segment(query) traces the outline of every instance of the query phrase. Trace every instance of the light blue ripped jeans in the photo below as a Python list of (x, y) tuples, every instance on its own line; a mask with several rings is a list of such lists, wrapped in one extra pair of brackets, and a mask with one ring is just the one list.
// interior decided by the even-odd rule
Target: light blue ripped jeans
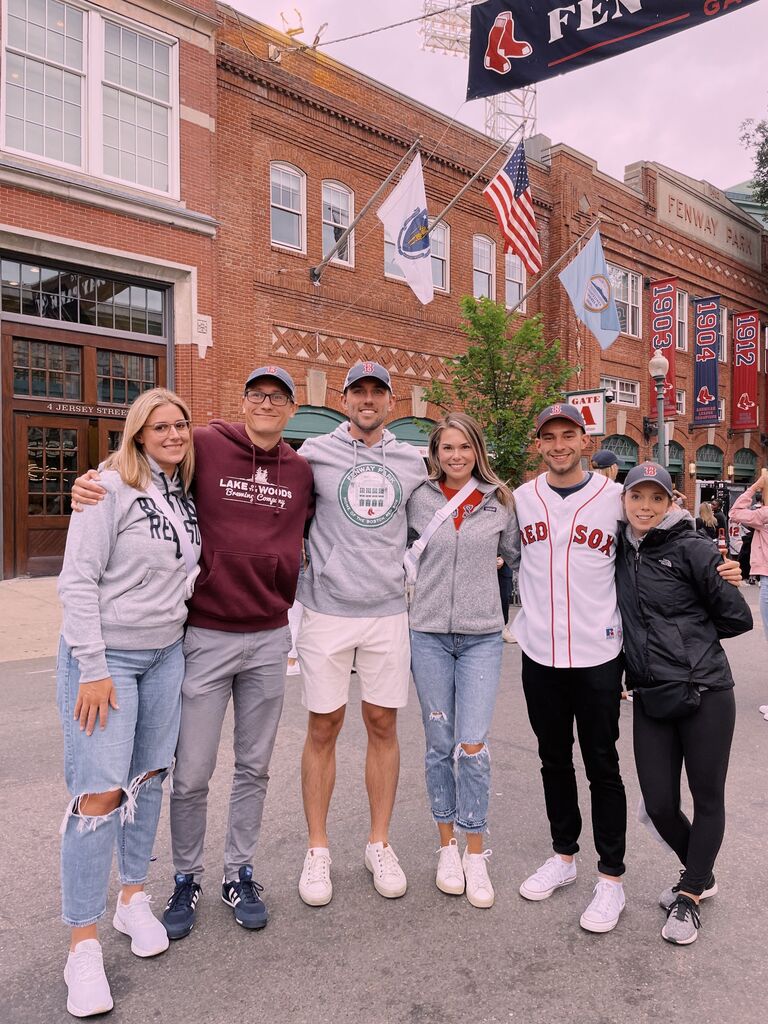
[[(479, 635), (429, 633), (411, 630), (411, 664), (414, 681), (421, 706), (426, 742), (425, 773), (427, 791), (433, 816), (437, 823), (453, 823), (464, 832), (482, 833), (486, 831), (490, 789), (490, 757), (487, 740), (496, 698), (501, 666), (503, 644), (500, 632)], [(484, 744), (476, 754), (467, 754), (462, 745)]]
[[(64, 736), (65, 781), (72, 798), (62, 821), (61, 872), (63, 922), (73, 928), (94, 924), (105, 912), (113, 854), (116, 848), (120, 880), (125, 886), (145, 883), (160, 814), (163, 783), (173, 758), (179, 730), (181, 691), (184, 668), (182, 641), (158, 650), (107, 650), (106, 658), (117, 695), (118, 710), (110, 708), (105, 730), (98, 723), (89, 737), (73, 717), (79, 688), (80, 670), (69, 646), (61, 639), (57, 667), (57, 698)], [(85, 794), (106, 792), (123, 789), (122, 805), (105, 816), (78, 815), (78, 802)], [(147, 773), (160, 770), (158, 775), (142, 781)]]

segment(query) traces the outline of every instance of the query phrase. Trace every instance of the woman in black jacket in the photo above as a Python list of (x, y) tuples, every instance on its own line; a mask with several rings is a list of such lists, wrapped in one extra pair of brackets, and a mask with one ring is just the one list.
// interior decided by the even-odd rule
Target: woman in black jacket
[[(719, 555), (709, 541), (696, 534), (689, 514), (672, 503), (672, 481), (667, 471), (653, 463), (643, 463), (629, 472), (624, 485), (623, 503), (627, 522), (620, 534), (617, 562), (617, 593), (622, 617), (628, 688), (634, 688), (633, 736), (636, 765), (645, 807), (654, 827), (684, 865), (678, 883), (663, 893), (659, 901), (668, 914), (661, 936), (674, 944), (690, 944), (698, 937), (700, 900), (717, 893), (713, 866), (723, 838), (725, 822), (724, 789), (735, 718), (733, 679), (720, 638), (738, 635), (752, 628), (752, 616), (740, 592), (717, 574)], [(693, 822), (688, 820), (680, 808), (680, 782), (683, 763), (693, 799)]]

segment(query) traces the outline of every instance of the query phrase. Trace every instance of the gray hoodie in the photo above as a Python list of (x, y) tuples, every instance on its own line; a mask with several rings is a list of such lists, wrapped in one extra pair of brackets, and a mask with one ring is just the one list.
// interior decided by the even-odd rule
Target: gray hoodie
[[(482, 482), (478, 488), (484, 495), (483, 501), (465, 518), (457, 531), (452, 518), (443, 523), (431, 537), (420, 559), (419, 570), (410, 605), (410, 625), (413, 630), (430, 633), (482, 634), (501, 631), (503, 624), (496, 560), (498, 554), (513, 568), (517, 567), (520, 557), (520, 538), (516, 514), (512, 505), (505, 506), (498, 500), (496, 487)], [(446, 504), (446, 499), (437, 483), (429, 480), (414, 492), (407, 507), (409, 534), (420, 536), (437, 510)]]
[[(57, 585), (63, 608), (62, 635), (80, 666), (80, 683), (109, 677), (105, 651), (109, 648), (132, 650), (160, 649), (176, 642), (182, 635), (187, 613), (185, 602), (186, 567), (174, 527), (146, 493), (126, 485), (116, 471), (103, 471), (99, 481), (107, 493), (103, 500), (71, 517), (62, 571)], [(171, 481), (151, 459), (152, 480), (181, 520), (199, 557), (200, 537), (193, 500), (183, 492), (177, 473)]]
[(403, 562), (407, 533), (405, 506), (412, 492), (425, 480), (426, 472), (422, 458), (413, 446), (397, 440), (389, 430), (384, 431), (382, 440), (370, 447), (350, 435), (348, 422), (344, 422), (331, 433), (306, 440), (298, 451), (309, 461), (314, 474), (316, 507), (309, 533), (310, 566), (299, 582), (297, 599), (309, 608), (322, 613), (352, 617), (374, 617), (397, 614), (406, 610)]

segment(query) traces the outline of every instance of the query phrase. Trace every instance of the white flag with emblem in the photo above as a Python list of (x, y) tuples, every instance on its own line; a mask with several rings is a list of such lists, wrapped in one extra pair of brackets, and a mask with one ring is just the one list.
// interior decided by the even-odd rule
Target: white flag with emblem
[(385, 239), (392, 245), (385, 255), (387, 264), (393, 264), (403, 276), (421, 303), (426, 304), (433, 300), (433, 283), (428, 215), (420, 154), (417, 153), (401, 180), (380, 207), (376, 214), (384, 226)]

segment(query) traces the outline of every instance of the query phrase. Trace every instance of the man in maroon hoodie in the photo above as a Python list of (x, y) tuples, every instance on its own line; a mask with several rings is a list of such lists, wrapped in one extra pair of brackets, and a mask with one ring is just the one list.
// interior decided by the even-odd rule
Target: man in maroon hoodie
[[(233, 701), (235, 767), (225, 845), (222, 899), (233, 908), (236, 921), (246, 928), (262, 928), (267, 922), (267, 909), (260, 897), (261, 887), (253, 878), (252, 861), (259, 835), (270, 760), (283, 703), (286, 660), (291, 643), (286, 614), (295, 597), (304, 528), (313, 510), (313, 480), (310, 465), (282, 440), (282, 431), (296, 410), (294, 383), (281, 367), (268, 366), (255, 369), (245, 384), (242, 409), (244, 424), (215, 421), (194, 431), (196, 465), (194, 491), (202, 543), (200, 572), (190, 604), (184, 647), (186, 667), (182, 693), (182, 711), (171, 798), (171, 838), (176, 883), (162, 919), (171, 939), (184, 938), (192, 929), (201, 886), (209, 782), (215, 768), (223, 721), (230, 697)], [(95, 496), (81, 477), (72, 495), (85, 502)]]

